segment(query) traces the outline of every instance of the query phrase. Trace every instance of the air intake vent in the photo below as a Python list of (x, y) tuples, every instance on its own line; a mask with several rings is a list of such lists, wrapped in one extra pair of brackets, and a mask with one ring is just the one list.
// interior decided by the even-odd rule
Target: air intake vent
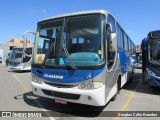
[(43, 90), (42, 88), (43, 93), (47, 95), (56, 97), (60, 98), (69, 99), (78, 100), (80, 97), (80, 95), (76, 94), (65, 93), (52, 91), (47, 90)]

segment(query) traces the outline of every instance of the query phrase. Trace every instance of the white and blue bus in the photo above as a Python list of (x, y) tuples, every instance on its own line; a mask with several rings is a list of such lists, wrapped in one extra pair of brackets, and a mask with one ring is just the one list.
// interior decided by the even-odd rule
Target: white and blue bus
[[(135, 46), (134, 44), (126, 33), (120, 26), (111, 14), (104, 10), (95, 10), (91, 11), (86, 11), (67, 14), (57, 16), (40, 21), (38, 23), (37, 31), (34, 33), (35, 35), (34, 52), (31, 73), (32, 71), (32, 90), (34, 94), (40, 96), (53, 99), (57, 102), (65, 104), (69, 102), (77, 103), (95, 106), (104, 106), (107, 102), (116, 98), (117, 93), (121, 88), (132, 76), (133, 68), (131, 64), (132, 59), (131, 55), (135, 54)], [(41, 52), (37, 49), (42, 48)], [(33, 33), (32, 31), (27, 33)]]
[(160, 87), (160, 30), (156, 30), (158, 31), (153, 31), (149, 32), (148, 37), (142, 40), (141, 46), (142, 52), (142, 74), (143, 82), (147, 84), (148, 86), (155, 87)]
[(31, 70), (32, 54), (32, 47), (27, 47), (25, 51), (27, 54), (26, 56), (24, 53), (24, 47), (14, 47), (11, 52), (10, 54), (8, 66), (10, 69), (15, 70), (22, 71), (27, 70), (27, 71)]

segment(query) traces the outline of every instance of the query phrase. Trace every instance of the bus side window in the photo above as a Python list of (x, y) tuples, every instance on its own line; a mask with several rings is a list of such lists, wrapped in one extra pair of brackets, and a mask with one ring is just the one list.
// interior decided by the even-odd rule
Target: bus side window
[(107, 43), (106, 41), (107, 45), (107, 54), (108, 58), (107, 56), (108, 65), (107, 63), (108, 69), (109, 71), (112, 67), (114, 63), (115, 56), (115, 52), (116, 53), (114, 48), (113, 47), (113, 43), (110, 37), (111, 33), (115, 33), (116, 32), (115, 27), (115, 23), (114, 19), (110, 16), (108, 16), (108, 25), (106, 29), (106, 33)]

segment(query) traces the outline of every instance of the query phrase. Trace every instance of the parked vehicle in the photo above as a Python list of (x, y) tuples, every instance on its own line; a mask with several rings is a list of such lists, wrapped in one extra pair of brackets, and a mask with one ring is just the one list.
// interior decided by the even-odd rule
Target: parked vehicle
[(25, 50), (28, 55), (29, 56), (25, 55), (24, 50), (24, 48), (22, 47), (16, 47), (14, 48), (13, 48), (11, 53), (10, 54), (9, 61), (9, 65), (8, 65), (10, 69), (19, 70), (21, 71), (26, 70), (31, 70), (32, 55), (32, 47), (27, 47)]
[(134, 53), (132, 56), (131, 54), (131, 65), (134, 67), (138, 66), (137, 65), (137, 57)]
[(147, 84), (149, 86), (154, 87), (152, 86), (156, 87), (160, 87), (160, 30), (156, 30), (158, 31), (153, 31), (149, 32), (148, 36), (146, 37), (148, 38), (143, 39), (142, 42), (141, 46), (142, 46), (142, 76), (143, 82)]
[(139, 54), (138, 59), (137, 68), (142, 69), (142, 54)]
[[(32, 90), (35, 95), (41, 96), (54, 99), (57, 103), (67, 104), (67, 102), (79, 103), (88, 105), (99, 106), (103, 106), (111, 100), (115, 100), (117, 93), (120, 89), (132, 76), (133, 67), (131, 65), (131, 55), (135, 53), (135, 45), (127, 34), (117, 22), (113, 16), (108, 12), (104, 10), (96, 10), (94, 11), (86, 11), (63, 15), (44, 20), (38, 22), (37, 32), (28, 32), (36, 35), (34, 47), (32, 66), (32, 83)], [(39, 48), (42, 48), (42, 51), (39, 51)]]

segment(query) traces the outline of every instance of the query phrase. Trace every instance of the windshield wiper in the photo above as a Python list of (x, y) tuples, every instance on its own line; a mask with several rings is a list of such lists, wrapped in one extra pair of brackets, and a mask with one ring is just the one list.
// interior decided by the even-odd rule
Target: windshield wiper
[(63, 35), (64, 33), (65, 22), (65, 18), (64, 17), (63, 25), (61, 38), (62, 46), (67, 57), (71, 66), (73, 69), (77, 69), (73, 63), (72, 59), (70, 58), (69, 53), (67, 49), (65, 44), (64, 43)]
[[(42, 63), (42, 66), (45, 65), (46, 61), (51, 53), (55, 47), (55, 43), (56, 45), (55, 41), (53, 44), (52, 42), (50, 49), (45, 55), (45, 57)], [(54, 51), (55, 51), (55, 50), (54, 49)]]
[(64, 43), (62, 41), (62, 46), (67, 57), (71, 66), (73, 69), (77, 69), (73, 63), (73, 62), (70, 57), (67, 49)]

